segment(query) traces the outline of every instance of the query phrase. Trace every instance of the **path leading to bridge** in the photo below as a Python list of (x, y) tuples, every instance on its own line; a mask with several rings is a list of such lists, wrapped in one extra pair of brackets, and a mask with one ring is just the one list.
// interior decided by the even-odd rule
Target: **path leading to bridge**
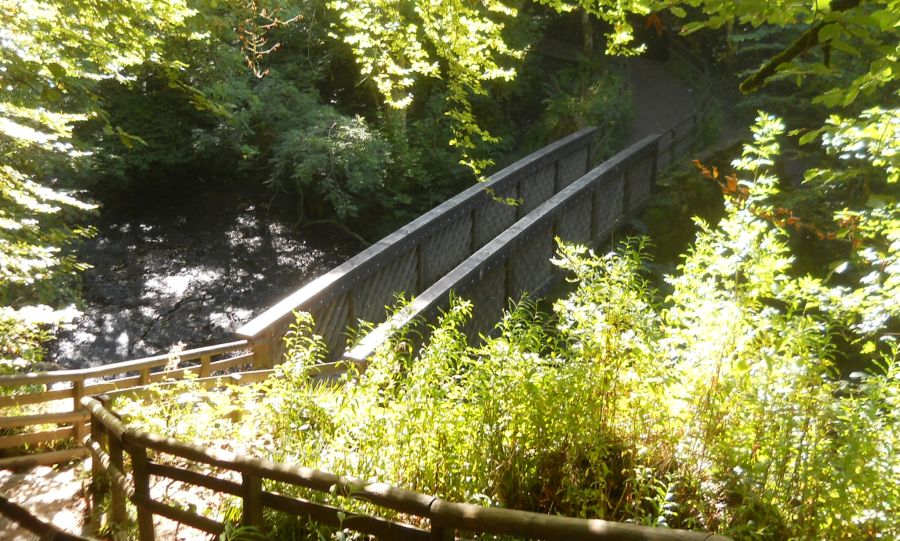
[(696, 99), (699, 89), (694, 89), (684, 80), (674, 77), (670, 71), (669, 63), (649, 60), (641, 57), (634, 57), (627, 60), (634, 110), (631, 128), (626, 145), (636, 142), (650, 134), (665, 131), (690, 114), (698, 104)]

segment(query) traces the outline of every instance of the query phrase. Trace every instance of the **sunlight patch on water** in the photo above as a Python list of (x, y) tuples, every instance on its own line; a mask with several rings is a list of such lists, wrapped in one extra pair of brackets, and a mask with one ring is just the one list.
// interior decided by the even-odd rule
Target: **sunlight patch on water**
[(250, 319), (253, 314), (252, 310), (241, 308), (228, 307), (223, 311), (215, 311), (210, 313), (208, 319), (211, 324), (220, 328), (229, 329)]
[(178, 273), (166, 275), (155, 275), (146, 280), (144, 286), (145, 290), (141, 297), (145, 299), (153, 299), (163, 296), (180, 298), (184, 296), (192, 286), (205, 286), (213, 283), (222, 276), (222, 272), (206, 268), (182, 268)]

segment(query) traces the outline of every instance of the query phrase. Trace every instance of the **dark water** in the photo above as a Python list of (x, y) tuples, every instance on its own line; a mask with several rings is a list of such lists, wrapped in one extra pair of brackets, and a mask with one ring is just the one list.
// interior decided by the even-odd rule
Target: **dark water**
[(83, 274), (83, 314), (74, 329), (64, 332), (51, 349), (48, 360), (68, 368), (99, 365), (164, 352), (180, 342), (190, 347), (230, 340), (232, 331), (290, 292), (348, 258), (360, 247), (324, 229), (296, 230), (289, 203), (277, 200), (255, 186), (192, 183), (190, 193), (174, 187), (145, 191), (106, 205), (94, 224), (99, 233), (81, 248), (81, 260), (94, 266)]

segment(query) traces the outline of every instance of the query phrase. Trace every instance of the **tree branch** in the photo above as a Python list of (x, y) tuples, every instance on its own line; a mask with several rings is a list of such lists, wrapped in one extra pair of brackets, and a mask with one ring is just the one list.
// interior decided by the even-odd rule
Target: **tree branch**
[[(745, 93), (753, 92), (764, 86), (766, 80), (776, 73), (779, 66), (790, 61), (806, 51), (820, 44), (818, 37), (819, 32), (826, 22), (818, 22), (802, 34), (795, 42), (772, 58), (758, 70), (740, 83), (740, 90)], [(830, 5), (831, 11), (846, 11), (858, 6), (862, 0), (831, 0)]]

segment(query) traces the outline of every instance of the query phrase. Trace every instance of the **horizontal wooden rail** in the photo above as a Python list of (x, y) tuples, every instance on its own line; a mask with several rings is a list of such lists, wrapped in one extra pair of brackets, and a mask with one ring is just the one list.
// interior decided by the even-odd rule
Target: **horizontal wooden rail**
[[(147, 433), (127, 426), (95, 398), (86, 397), (81, 401), (92, 417), (92, 436), (86, 441), (101, 466), (114, 480), (120, 492), (113, 492), (113, 507), (121, 504), (121, 499), (129, 496), (138, 509), (140, 540), (147, 541), (155, 539), (152, 516), (160, 515), (212, 534), (223, 532), (224, 524), (214, 519), (152, 499), (150, 495), (150, 476), (166, 479), (242, 498), (244, 525), (264, 527), (262, 520), (264, 507), (335, 527), (348, 529), (381, 539), (424, 541), (428, 539), (455, 540), (456, 533), (506, 535), (517, 537), (557, 540), (723, 541), (724, 537), (691, 531), (652, 527), (600, 520), (571, 518), (452, 502), (390, 485), (349, 478), (318, 470), (273, 462), (224, 451), (210, 449)], [(416, 524), (429, 523), (431, 531), (390, 518), (356, 513), (325, 503), (269, 491), (264, 488), (263, 479), (319, 492), (325, 497), (344, 496), (364, 501), (409, 518), (418, 517)], [(130, 477), (120, 470), (125, 461), (115, 458), (103, 448), (103, 441), (112, 448), (125, 449), (132, 457), (131, 485), (125, 486)], [(239, 482), (187, 469), (186, 462), (210, 466), (244, 480)], [(178, 462), (178, 467), (147, 460), (150, 450), (159, 461), (166, 454)]]
[(727, 541), (726, 537), (693, 531), (643, 526), (625, 523), (593, 519), (582, 519), (529, 512), (449, 502), (441, 499), (436, 499), (431, 509), (430, 518), (433, 523), (465, 531), (539, 539), (566, 541), (586, 541), (602, 539), (612, 539), (622, 541)]
[(36, 445), (49, 442), (68, 439), (73, 437), (75, 432), (73, 427), (61, 428), (37, 432), (31, 432), (0, 437), (0, 449), (4, 449), (29, 445)]
[(29, 415), (0, 417), (0, 428), (14, 428), (38, 425), (51, 424), (67, 424), (87, 420), (87, 415), (81, 411), (68, 411), (66, 412), (55, 412)]
[(75, 448), (53, 451), (49, 451), (36, 454), (30, 454), (8, 457), (0, 459), (0, 469), (14, 469), (34, 467), (36, 466), (57, 464), (87, 457), (89, 452), (83, 447), (75, 447)]
[(213, 356), (249, 348), (249, 343), (246, 339), (227, 343), (152, 356), (144, 358), (80, 369), (52, 371), (0, 376), (0, 387), (18, 387), (28, 385), (63, 383), (68, 383), (96, 378), (120, 375), (143, 370), (164, 367), (174, 358), (178, 358), (183, 362), (200, 358), (205, 355)]
[[(193, 379), (190, 384), (195, 387), (212, 388), (227, 385), (245, 385), (262, 381), (275, 373), (274, 369), (244, 371)], [(179, 381), (159, 382), (150, 385), (133, 387), (102, 393), (111, 398), (123, 396), (136, 397), (146, 396), (149, 391), (154, 390), (158, 391), (184, 383)]]

